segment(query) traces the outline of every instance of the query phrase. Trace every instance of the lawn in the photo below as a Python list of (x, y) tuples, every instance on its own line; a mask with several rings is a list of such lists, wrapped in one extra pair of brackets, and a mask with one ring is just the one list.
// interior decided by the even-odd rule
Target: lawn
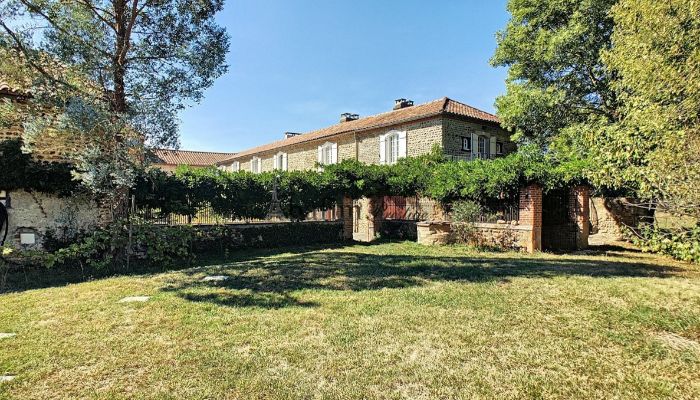
[[(15, 291), (0, 295), (0, 332), (17, 333), (14, 337), (0, 339), (0, 374), (14, 374), (16, 379), (0, 384), (0, 398), (313, 398), (346, 399), (381, 398), (624, 398), (700, 398), (700, 274), (697, 267), (613, 246), (571, 255), (500, 253), (481, 253), (459, 247), (428, 248), (412, 243), (388, 243), (368, 246), (358, 245), (326, 249), (312, 248), (244, 252), (212, 265), (172, 272), (125, 276)], [(147, 302), (119, 303), (124, 296), (151, 296)], [(204, 282), (204, 276), (226, 275), (228, 280)]]

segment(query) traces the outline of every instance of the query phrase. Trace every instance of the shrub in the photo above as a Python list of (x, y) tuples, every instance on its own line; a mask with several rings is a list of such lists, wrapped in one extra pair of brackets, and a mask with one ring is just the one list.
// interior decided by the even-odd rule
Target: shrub
[(631, 236), (633, 243), (641, 248), (644, 252), (655, 252), (669, 255), (680, 260), (689, 262), (700, 263), (700, 225), (686, 230), (678, 230), (674, 231), (665, 229), (661, 229), (651, 224), (642, 224), (637, 234)]

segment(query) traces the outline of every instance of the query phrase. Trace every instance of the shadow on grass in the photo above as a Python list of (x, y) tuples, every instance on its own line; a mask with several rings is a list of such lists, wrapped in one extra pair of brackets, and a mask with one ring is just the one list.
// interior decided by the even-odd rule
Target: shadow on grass
[[(230, 262), (219, 266), (187, 271), (188, 279), (162, 289), (189, 301), (211, 303), (221, 306), (240, 307), (257, 307), (273, 309), (293, 306), (312, 307), (317, 304), (302, 301), (292, 295), (298, 290), (332, 290), (359, 291), (420, 286), (437, 281), (462, 282), (506, 282), (515, 277), (545, 278), (559, 276), (585, 276), (605, 278), (618, 277), (648, 277), (663, 278), (680, 273), (683, 269), (633, 261), (624, 262), (615, 260), (582, 257), (574, 259), (569, 258), (553, 259), (534, 257), (489, 257), (486, 252), (483, 257), (474, 256), (451, 257), (420, 255), (390, 255), (358, 253), (349, 251), (319, 252), (288, 253), (279, 257), (260, 257)], [(202, 278), (207, 274), (229, 276), (224, 282), (203, 282)]]

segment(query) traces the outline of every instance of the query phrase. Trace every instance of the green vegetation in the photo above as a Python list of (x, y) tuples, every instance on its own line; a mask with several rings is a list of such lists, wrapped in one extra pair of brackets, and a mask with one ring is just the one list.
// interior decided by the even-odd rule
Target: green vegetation
[[(591, 398), (688, 399), (700, 397), (700, 279), (697, 269), (665, 258), (618, 248), (606, 248), (570, 255), (503, 253), (478, 253), (463, 247), (428, 248), (408, 242), (369, 246), (359, 245), (322, 250), (310, 248), (240, 252), (231, 259), (177, 272), (116, 277), (69, 285), (45, 274), (10, 277), (17, 292), (0, 295), (0, 332), (18, 333), (15, 337), (0, 340), (0, 374), (16, 374), (16, 380), (0, 384), (0, 398), (346, 398), (501, 398), (587, 399)], [(122, 297), (139, 295), (153, 296), (147, 303), (117, 303)], [(229, 275), (225, 282), (202, 282), (204, 276)]]
[(18, 140), (0, 140), (0, 187), (10, 191), (21, 189), (55, 194), (59, 196), (67, 196), (75, 192), (79, 187), (78, 182), (74, 181), (71, 171), (71, 166), (65, 163), (36, 161), (31, 155), (22, 152), (22, 142)]
[(210, 206), (217, 213), (243, 219), (263, 218), (268, 210), (273, 182), (277, 180), (279, 197), (284, 212), (290, 219), (301, 220), (312, 210), (328, 208), (345, 196), (354, 198), (391, 195), (412, 196), (419, 194), (447, 203), (459, 200), (482, 202), (493, 200), (514, 199), (522, 186), (531, 183), (540, 183), (547, 190), (584, 182), (583, 164), (569, 161), (562, 162), (553, 157), (542, 154), (536, 148), (526, 146), (516, 153), (493, 160), (478, 160), (467, 162), (448, 162), (436, 151), (426, 156), (402, 159), (395, 165), (369, 165), (350, 160), (325, 167), (323, 171), (279, 171), (256, 174), (245, 172), (232, 173), (214, 169), (192, 169), (181, 166), (173, 176), (157, 170), (149, 171), (139, 180), (135, 189), (137, 204), (157, 209), (164, 213), (173, 212), (193, 216), (201, 207)]

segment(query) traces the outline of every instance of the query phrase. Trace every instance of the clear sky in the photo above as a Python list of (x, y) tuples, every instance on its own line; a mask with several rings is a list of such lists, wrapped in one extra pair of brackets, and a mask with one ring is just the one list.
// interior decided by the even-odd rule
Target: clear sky
[(351, 112), (366, 116), (390, 110), (395, 98), (408, 98), (420, 103), (447, 96), (492, 113), (495, 98), (504, 91), (505, 69), (493, 69), (488, 62), (494, 51), (496, 32), (503, 28), (508, 19), (504, 0), (228, 0), (218, 20), (230, 33), (231, 47), (227, 58), (229, 72), (217, 80), (205, 94), (205, 100), (181, 113), (181, 149), (233, 152), (282, 138), (284, 131), (305, 132), (335, 124), (342, 112)]

